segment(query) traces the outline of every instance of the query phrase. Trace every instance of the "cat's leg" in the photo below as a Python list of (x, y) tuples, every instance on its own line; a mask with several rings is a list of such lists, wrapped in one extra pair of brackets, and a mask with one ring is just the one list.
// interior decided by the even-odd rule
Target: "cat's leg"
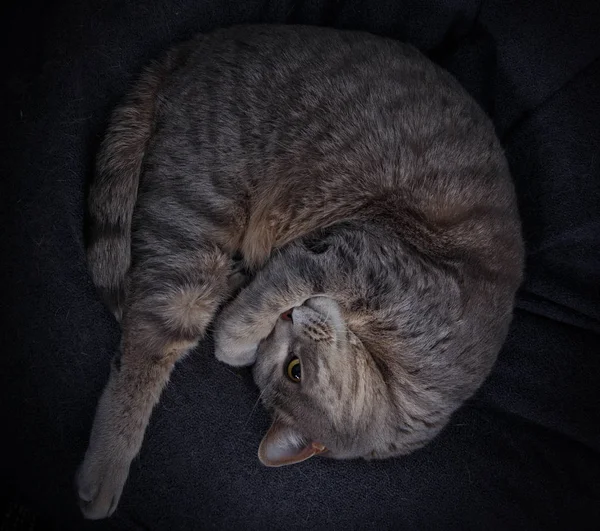
[(228, 293), (228, 278), (231, 267), (231, 259), (215, 245), (199, 245), (194, 249), (165, 249), (160, 253), (141, 257), (132, 270), (124, 315), (121, 353), (113, 362), (109, 381), (99, 401), (88, 448), (76, 479), (81, 508), (87, 518), (96, 519), (110, 516), (116, 508), (133, 458), (138, 454), (149, 418), (177, 360), (194, 347), (211, 321), (216, 310)]
[(251, 273), (246, 268), (241, 257), (234, 256), (232, 260), (232, 266), (228, 278), (228, 282), (229, 296), (232, 297), (238, 294), (244, 287), (248, 285), (251, 280)]
[(230, 365), (240, 366), (254, 363), (259, 342), (270, 334), (281, 314), (293, 307), (302, 305), (306, 300), (314, 296), (335, 294), (335, 298), (344, 297), (336, 283), (332, 269), (339, 269), (340, 257), (333, 252), (321, 253), (312, 252), (300, 243), (295, 243), (276, 253), (267, 264), (256, 276), (220, 314), (215, 325), (215, 354), (218, 359)]

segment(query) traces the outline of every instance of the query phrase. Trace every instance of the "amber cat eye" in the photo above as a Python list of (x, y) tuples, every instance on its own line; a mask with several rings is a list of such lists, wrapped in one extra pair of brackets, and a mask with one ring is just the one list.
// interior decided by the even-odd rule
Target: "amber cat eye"
[(289, 379), (294, 382), (297, 383), (301, 381), (301, 367), (300, 360), (295, 357), (289, 363), (287, 367), (286, 373)]

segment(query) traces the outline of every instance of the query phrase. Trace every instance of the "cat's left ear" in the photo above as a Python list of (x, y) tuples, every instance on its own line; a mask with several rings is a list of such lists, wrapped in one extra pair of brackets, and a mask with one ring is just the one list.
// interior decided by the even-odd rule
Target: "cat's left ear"
[(264, 465), (272, 467), (294, 464), (326, 451), (325, 446), (319, 443), (306, 441), (291, 427), (278, 420), (275, 420), (266, 434), (263, 438), (259, 447), (258, 454), (259, 459)]

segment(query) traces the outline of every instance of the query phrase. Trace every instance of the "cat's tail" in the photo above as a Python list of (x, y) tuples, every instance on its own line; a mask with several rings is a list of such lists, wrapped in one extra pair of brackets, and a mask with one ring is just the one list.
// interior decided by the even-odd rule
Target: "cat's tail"
[(87, 254), (89, 268), (94, 283), (105, 302), (120, 321), (126, 286), (126, 278), (131, 262), (131, 227), (143, 162), (153, 130), (158, 92), (164, 80), (176, 65), (180, 50), (174, 50), (165, 55), (161, 60), (148, 67), (123, 103), (114, 111), (96, 160), (96, 174), (89, 193), (88, 206), (90, 222), (90, 230)]

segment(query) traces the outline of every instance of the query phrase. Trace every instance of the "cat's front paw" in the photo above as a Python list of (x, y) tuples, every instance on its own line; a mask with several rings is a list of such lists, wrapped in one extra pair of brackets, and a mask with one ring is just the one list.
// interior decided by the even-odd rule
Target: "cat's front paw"
[(77, 473), (76, 480), (76, 485), (80, 508), (85, 518), (93, 520), (106, 518), (112, 515), (116, 509), (125, 483), (129, 473), (130, 461), (121, 459), (113, 455), (94, 453), (88, 451)]
[(215, 332), (215, 355), (218, 360), (229, 365), (236, 366), (243, 366), (252, 365), (256, 360), (256, 355), (258, 346), (258, 342), (246, 341), (238, 336), (231, 323), (220, 321), (217, 325)]

